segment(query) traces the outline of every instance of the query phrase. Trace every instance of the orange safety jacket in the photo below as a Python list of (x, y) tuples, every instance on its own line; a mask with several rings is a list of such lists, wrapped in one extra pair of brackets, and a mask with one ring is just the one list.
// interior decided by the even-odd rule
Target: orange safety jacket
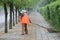
[(27, 14), (25, 12), (24, 15), (21, 19), (21, 23), (26, 23), (28, 26), (30, 24), (30, 20)]

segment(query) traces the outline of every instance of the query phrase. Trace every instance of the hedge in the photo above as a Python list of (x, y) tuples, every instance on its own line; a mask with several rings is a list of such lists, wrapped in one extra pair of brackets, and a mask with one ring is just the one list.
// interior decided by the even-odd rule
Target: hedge
[(60, 31), (60, 1), (56, 1), (52, 3), (47, 5), (44, 7), (40, 8), (40, 13), (44, 16), (47, 21), (48, 19), (48, 23), (49, 21), (51, 25), (55, 28)]

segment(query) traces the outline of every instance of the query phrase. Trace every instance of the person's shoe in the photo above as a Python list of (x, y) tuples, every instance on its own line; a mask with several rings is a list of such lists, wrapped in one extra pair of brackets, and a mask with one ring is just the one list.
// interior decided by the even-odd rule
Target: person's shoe
[(29, 34), (27, 32), (24, 34)]
[(20, 34), (23, 35), (24, 35), (24, 33)]

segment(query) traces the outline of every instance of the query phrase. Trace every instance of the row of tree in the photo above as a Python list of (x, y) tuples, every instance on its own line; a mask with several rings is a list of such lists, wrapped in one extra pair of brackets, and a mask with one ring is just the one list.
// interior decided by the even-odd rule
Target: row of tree
[[(10, 9), (10, 20), (9, 25), (9, 29), (12, 29), (12, 26), (16, 26), (15, 25), (14, 21), (15, 22), (14, 20), (14, 16), (15, 16), (16, 16), (16, 21), (16, 25), (18, 23), (17, 18), (18, 18), (17, 15), (18, 14), (20, 13), (20, 9), (21, 10), (24, 8), (29, 8), (33, 7), (37, 4), (39, 0), (0, 0), (0, 4), (3, 5), (5, 13), (5, 33), (9, 32), (8, 31), (7, 27), (8, 28), (7, 24), (8, 26), (7, 22), (7, 18), (8, 12), (7, 7), (11, 8)], [(16, 15), (14, 13), (14, 8), (15, 10)], [(18, 12), (19, 13), (17, 13), (17, 12)], [(13, 17), (12, 15), (13, 14)], [(13, 20), (12, 21), (12, 19), (13, 19)], [(12, 25), (12, 23), (13, 23), (13, 24)]]

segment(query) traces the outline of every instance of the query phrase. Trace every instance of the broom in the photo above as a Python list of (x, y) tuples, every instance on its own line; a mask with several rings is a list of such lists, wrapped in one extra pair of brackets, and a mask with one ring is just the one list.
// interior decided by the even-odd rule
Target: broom
[(56, 33), (60, 31), (56, 31), (58, 30), (52, 28), (48, 28), (38, 24), (32, 23), (33, 24), (43, 28), (48, 30), (48, 32), (52, 33)]

